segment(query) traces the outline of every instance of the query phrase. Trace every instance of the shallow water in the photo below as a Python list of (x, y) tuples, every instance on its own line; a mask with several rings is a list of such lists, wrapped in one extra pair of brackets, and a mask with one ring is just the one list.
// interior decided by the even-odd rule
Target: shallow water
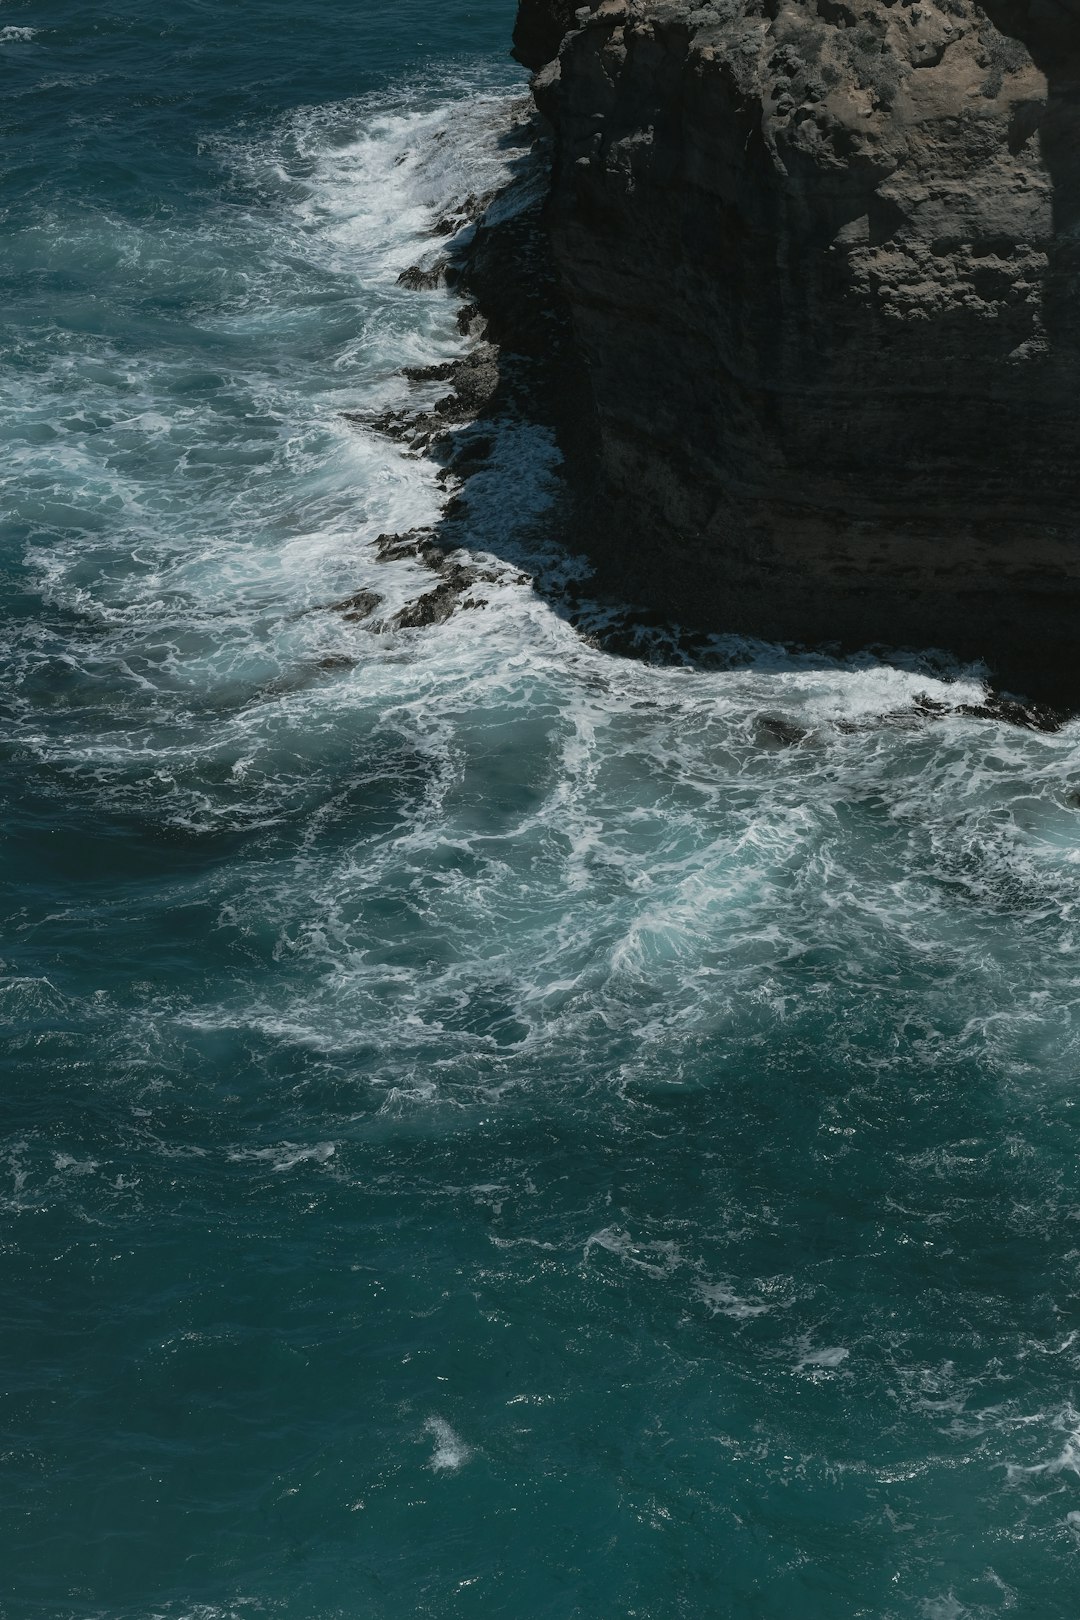
[[(342, 417), (406, 401), (400, 368), (461, 353), (454, 298), (397, 287), (447, 207), (503, 176), (520, 75), (505, 56), (512, 3), (181, 3), (155, 15), (127, 0), (90, 14), (64, 0), (7, 0), (4, 9), (4, 643), (3, 1234), (3, 1617), (543, 1617), (816, 1620), (1074, 1615), (1080, 1516), (1077, 1116), (1080, 727), (1045, 736), (954, 712), (981, 683), (930, 658), (844, 663), (726, 641), (733, 668), (704, 670), (621, 660), (582, 639), (520, 572), (581, 574), (549, 540), (557, 452), (541, 428), (507, 423), (490, 469), (468, 487), (470, 545), (497, 553), (501, 577), (444, 625), (396, 633), (346, 621), (331, 605), (361, 588), (384, 597), (383, 617), (431, 586), (418, 564), (378, 562), (372, 538), (438, 518), (437, 471)], [(930, 719), (921, 693), (955, 707)]]

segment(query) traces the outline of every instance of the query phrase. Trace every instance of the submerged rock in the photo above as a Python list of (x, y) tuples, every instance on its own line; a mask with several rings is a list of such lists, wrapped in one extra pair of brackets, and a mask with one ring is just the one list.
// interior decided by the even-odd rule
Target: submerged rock
[(596, 453), (589, 537), (612, 582), (664, 612), (710, 628), (806, 640), (933, 644), (1078, 688), (1072, 646), (1080, 589), (1080, 0), (921, 0), (597, 0), (579, 9), (557, 0), (520, 0), (516, 51), (536, 71), (534, 97), (554, 130), (554, 172), (545, 228), (586, 376)]

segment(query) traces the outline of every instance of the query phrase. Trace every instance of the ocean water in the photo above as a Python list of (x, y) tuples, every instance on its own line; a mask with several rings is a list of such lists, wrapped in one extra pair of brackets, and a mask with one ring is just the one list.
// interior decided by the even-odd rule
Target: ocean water
[[(578, 1620), (1071, 1620), (1080, 1607), (1080, 1092), (1080, 727), (1044, 735), (960, 712), (981, 676), (925, 657), (842, 660), (720, 641), (709, 668), (618, 658), (572, 628), (549, 587), (583, 568), (551, 541), (557, 450), (540, 426), (508, 421), (466, 499), (469, 549), (495, 559), (473, 609), (421, 630), (377, 628), (432, 583), (415, 561), (379, 562), (373, 537), (438, 519), (439, 470), (344, 417), (424, 399), (399, 371), (462, 353), (452, 293), (407, 293), (397, 273), (433, 251), (432, 226), (456, 201), (500, 183), (523, 78), (506, 56), (512, 0), (175, 0), (172, 5), (5, 0), (0, 21), (3, 132), (2, 621), (3, 936), (0, 945), (0, 1613), (4, 1620)], [(377, 620), (351, 623), (333, 604), (364, 588), (385, 598)]]

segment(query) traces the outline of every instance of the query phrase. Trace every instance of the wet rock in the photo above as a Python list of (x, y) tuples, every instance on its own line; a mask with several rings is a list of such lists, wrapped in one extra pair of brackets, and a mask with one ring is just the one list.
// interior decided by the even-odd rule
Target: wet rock
[(456, 322), (459, 333), (467, 337), (482, 337), (486, 323), (478, 305), (474, 301), (463, 305), (458, 313)]
[(1044, 733), (1058, 732), (1068, 720), (1067, 712), (990, 691), (981, 703), (952, 702), (923, 693), (916, 695), (909, 706), (876, 715), (868, 715), (860, 719), (835, 722), (836, 730), (848, 733), (862, 733), (886, 725), (915, 730), (927, 721), (942, 721), (958, 716), (992, 721)]
[(438, 402), (435, 409), (444, 419), (458, 421), (476, 416), (490, 403), (499, 388), (500, 378), (499, 353), (493, 345), (481, 342), (453, 364), (450, 376), (454, 391)]
[(454, 361), (420, 366), (405, 366), (400, 374), (410, 381), (420, 383), (431, 381), (445, 381), (453, 378), (459, 362)]
[(471, 192), (464, 201), (450, 214), (439, 220), (432, 229), (434, 234), (440, 236), (449, 236), (458, 234), (480, 219), (492, 200), (494, 193), (479, 195)]
[(406, 560), (415, 560), (428, 567), (438, 569), (446, 560), (445, 550), (437, 543), (434, 532), (427, 527), (401, 533), (383, 533), (372, 542), (377, 558), (380, 562), (392, 562)]
[(926, 694), (918, 694), (912, 707), (917, 714), (931, 718), (941, 718), (951, 715), (993, 720), (1030, 730), (1046, 733), (1056, 732), (1065, 724), (1067, 717), (1065, 712), (1006, 695), (990, 692), (983, 702), (974, 704), (962, 703), (953, 705), (933, 698)]
[[(480, 577), (477, 571), (462, 566), (450, 566), (445, 571), (439, 585), (402, 609), (388, 622), (397, 629), (421, 628), (440, 623), (448, 619), (459, 605), (461, 597)], [(468, 603), (460, 605), (478, 605)]]
[[(347, 672), (357, 667), (357, 659), (341, 654), (329, 654), (317, 660), (315, 667), (322, 673), (342, 673)], [(376, 606), (380, 599), (376, 597), (375, 602)]]
[(340, 614), (347, 622), (358, 623), (370, 618), (381, 603), (383, 599), (379, 594), (370, 590), (361, 590), (331, 605), (331, 610)]
[(809, 730), (775, 715), (758, 716), (755, 726), (758, 742), (767, 747), (794, 747), (806, 740), (811, 734)]
[(447, 469), (455, 473), (474, 470), (489, 459), (494, 450), (494, 439), (485, 433), (468, 438), (463, 438), (457, 444), (447, 465)]
[(1049, 734), (1059, 731), (1067, 721), (1068, 715), (1065, 711), (1002, 696), (991, 695), (984, 704), (958, 706), (957, 712), (971, 717), (992, 719), (1026, 729)]
[(435, 365), (404, 368), (403, 375), (412, 383), (450, 382), (451, 391), (439, 398), (431, 409), (414, 411), (399, 408), (376, 413), (342, 412), (343, 418), (356, 426), (408, 445), (414, 451), (426, 450), (443, 438), (453, 426), (471, 420), (483, 412), (499, 391), (501, 380), (499, 351), (492, 345), (480, 341), (469, 353), (453, 361)]
[(430, 291), (447, 285), (450, 267), (445, 259), (430, 267), (425, 267), (417, 265), (409, 267), (401, 272), (397, 278), (398, 284), (412, 291)]
[(408, 442), (415, 435), (417, 419), (416, 414), (401, 410), (388, 410), (378, 413), (342, 412), (342, 418), (357, 427), (372, 431), (399, 442)]
[(309, 664), (298, 667), (266, 683), (243, 706), (250, 707), (274, 698), (285, 697), (312, 688), (323, 676), (346, 673), (357, 667), (357, 660), (342, 654), (329, 654)]

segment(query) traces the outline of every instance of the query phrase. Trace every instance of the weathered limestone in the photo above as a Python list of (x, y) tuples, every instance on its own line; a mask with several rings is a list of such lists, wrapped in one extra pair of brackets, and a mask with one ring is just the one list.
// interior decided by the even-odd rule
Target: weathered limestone
[(625, 586), (654, 606), (709, 626), (808, 640), (936, 644), (1072, 683), (1072, 641), (1080, 610), (1080, 0), (707, 0), (595, 0), (570, 20), (562, 0), (522, 0), (517, 48), (536, 73), (535, 98), (555, 130), (555, 170), (547, 225), (595, 403), (598, 452), (596, 546)]

